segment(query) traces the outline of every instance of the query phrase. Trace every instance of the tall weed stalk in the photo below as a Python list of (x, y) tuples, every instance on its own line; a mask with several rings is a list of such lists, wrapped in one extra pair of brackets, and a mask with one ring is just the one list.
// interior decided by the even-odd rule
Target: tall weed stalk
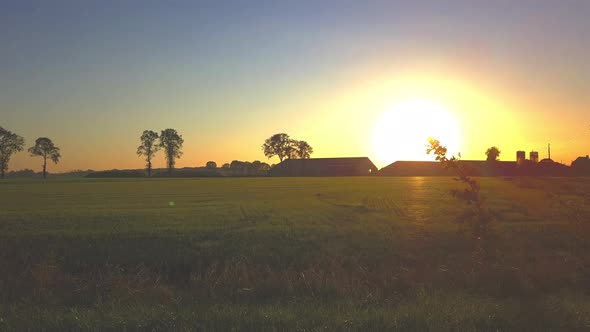
[(451, 195), (457, 199), (467, 204), (467, 208), (458, 216), (458, 221), (469, 226), (473, 238), (476, 244), (473, 254), (473, 258), (477, 263), (482, 264), (484, 259), (489, 255), (490, 235), (490, 225), (494, 218), (493, 211), (487, 206), (485, 197), (482, 196), (480, 192), (481, 188), (479, 183), (474, 179), (468, 176), (463, 166), (460, 161), (460, 153), (457, 157), (453, 156), (447, 157), (448, 149), (435, 139), (429, 138), (429, 144), (426, 149), (427, 154), (434, 154), (436, 161), (439, 161), (445, 169), (451, 170), (457, 177), (453, 179), (464, 184), (464, 189), (451, 189)]

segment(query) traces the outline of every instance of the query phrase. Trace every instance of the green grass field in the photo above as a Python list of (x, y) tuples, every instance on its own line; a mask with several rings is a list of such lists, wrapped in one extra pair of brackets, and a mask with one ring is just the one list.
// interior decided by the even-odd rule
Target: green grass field
[(467, 206), (449, 195), (449, 190), (459, 185), (450, 178), (402, 178), (368, 177), (360, 178), (236, 178), (72, 180), (27, 181), (0, 181), (0, 330), (87, 330), (98, 331), (173, 330), (332, 331), (336, 330), (485, 331), (510, 330), (527, 331), (590, 330), (590, 230), (590, 178), (481, 178), (482, 191), (497, 216), (485, 261), (474, 260), (471, 255), (477, 241), (455, 220)]

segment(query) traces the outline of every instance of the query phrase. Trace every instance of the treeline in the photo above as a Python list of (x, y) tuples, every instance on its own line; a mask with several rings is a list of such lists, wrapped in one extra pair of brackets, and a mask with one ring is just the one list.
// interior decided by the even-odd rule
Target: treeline
[(257, 160), (253, 162), (233, 160), (229, 165), (227, 163), (222, 166), (223, 174), (227, 175), (236, 176), (264, 176), (268, 175), (270, 170), (272, 166), (266, 163)]
[[(43, 172), (36, 172), (33, 170), (28, 168), (23, 170), (11, 171), (5, 174), (7, 178), (43, 178)], [(53, 177), (83, 177), (96, 172), (93, 170), (74, 170), (68, 172), (54, 173), (46, 172), (47, 176), (51, 175)]]
[[(163, 150), (167, 162), (168, 176), (173, 176), (176, 159), (181, 158), (184, 140), (180, 134), (174, 129), (162, 130), (160, 134), (151, 130), (145, 130), (140, 137), (140, 143), (136, 152), (138, 156), (145, 157), (147, 176), (151, 177), (153, 168), (152, 161), (158, 151)], [(281, 162), (285, 159), (305, 158), (309, 158), (313, 152), (313, 148), (305, 141), (292, 139), (287, 133), (278, 133), (265, 140), (262, 148), (264, 155), (270, 158), (277, 156)], [(268, 163), (257, 161), (252, 162), (235, 160), (230, 163), (224, 164), (220, 175), (245, 176), (258, 176), (267, 175), (271, 167)], [(211, 170), (217, 169), (217, 163), (213, 161), (209, 161), (206, 165), (206, 169)], [(202, 172), (201, 176), (214, 176), (214, 173)], [(185, 171), (185, 176), (189, 173)], [(163, 174), (159, 173), (157, 175), (161, 176)]]
[[(152, 169), (150, 176), (155, 178), (162, 177), (180, 177), (184, 178), (189, 177), (247, 177), (268, 176), (271, 165), (257, 160), (252, 162), (235, 160), (230, 163), (226, 163), (218, 168), (216, 163), (212, 161), (207, 162), (206, 166), (193, 168), (187, 167), (185, 168), (175, 169), (171, 175), (167, 169)], [(99, 171), (84, 175), (90, 178), (135, 178), (148, 177), (148, 173), (144, 170), (124, 170), (112, 169), (114, 170)]]
[[(183, 137), (174, 129), (168, 128), (158, 132), (151, 130), (144, 130), (140, 138), (140, 144), (136, 150), (136, 154), (145, 160), (145, 173), (141, 170), (113, 170), (94, 172), (90, 170), (84, 171), (75, 171), (59, 174), (63, 176), (112, 177), (147, 177), (175, 176), (180, 177), (213, 176), (267, 176), (273, 165), (257, 160), (252, 162), (235, 160), (220, 167), (213, 161), (208, 161), (205, 167), (197, 168), (185, 168), (175, 171), (176, 162), (183, 154), (182, 150), (184, 142)], [(48, 160), (56, 164), (61, 160), (60, 149), (48, 137), (39, 137), (28, 150), (31, 156), (42, 158), (42, 172), (38, 173), (29, 169), (14, 171), (6, 174), (10, 160), (14, 154), (23, 151), (25, 144), (24, 138), (0, 126), (0, 176), (3, 180), (7, 174), (10, 178), (25, 177), (31, 178), (40, 177), (46, 178), (48, 174), (47, 166)], [(293, 139), (286, 133), (279, 133), (267, 138), (262, 146), (263, 154), (269, 158), (277, 156), (281, 162), (286, 159), (309, 158), (313, 152), (313, 148), (305, 141)], [(163, 151), (166, 162), (166, 172), (160, 171), (153, 174), (153, 159), (159, 151)]]
[(22, 170), (14, 171), (10, 171), (4, 175), (8, 178), (42, 178), (43, 176), (42, 172), (35, 172), (34, 170), (30, 169), (24, 169)]

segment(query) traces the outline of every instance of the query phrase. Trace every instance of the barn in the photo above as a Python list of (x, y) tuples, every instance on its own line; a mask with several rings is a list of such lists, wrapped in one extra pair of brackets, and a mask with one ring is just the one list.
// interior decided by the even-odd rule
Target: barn
[[(466, 176), (566, 176), (570, 174), (569, 167), (564, 165), (552, 162), (534, 164), (529, 162), (525, 162), (519, 167), (517, 162), (509, 161), (494, 161), (462, 160), (458, 162)], [(386, 176), (455, 176), (456, 173), (443, 167), (440, 162), (428, 161), (398, 161), (383, 168), (379, 171), (379, 175)]]
[[(398, 161), (380, 170), (379, 175), (388, 176), (452, 176), (457, 175), (451, 170), (445, 169), (440, 162), (430, 161)], [(518, 169), (516, 162), (506, 161), (493, 161), (495, 162), (472, 160), (462, 160), (458, 162), (467, 176), (493, 176), (526, 175), (529, 168)]]
[(349, 158), (321, 158), (299, 159), (288, 159), (273, 167), (269, 173), (273, 176), (365, 176), (377, 173), (378, 169), (368, 157), (351, 157)]

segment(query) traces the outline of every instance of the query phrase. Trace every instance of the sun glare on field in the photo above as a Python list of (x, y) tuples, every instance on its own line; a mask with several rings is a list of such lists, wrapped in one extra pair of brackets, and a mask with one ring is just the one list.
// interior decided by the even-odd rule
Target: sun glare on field
[(440, 104), (426, 100), (411, 100), (397, 103), (381, 114), (374, 127), (372, 140), (373, 154), (375, 161), (383, 166), (398, 160), (431, 160), (434, 158), (425, 154), (429, 136), (435, 138), (448, 148), (450, 153), (456, 154), (459, 148), (460, 138), (459, 127), (456, 120), (448, 110)]

